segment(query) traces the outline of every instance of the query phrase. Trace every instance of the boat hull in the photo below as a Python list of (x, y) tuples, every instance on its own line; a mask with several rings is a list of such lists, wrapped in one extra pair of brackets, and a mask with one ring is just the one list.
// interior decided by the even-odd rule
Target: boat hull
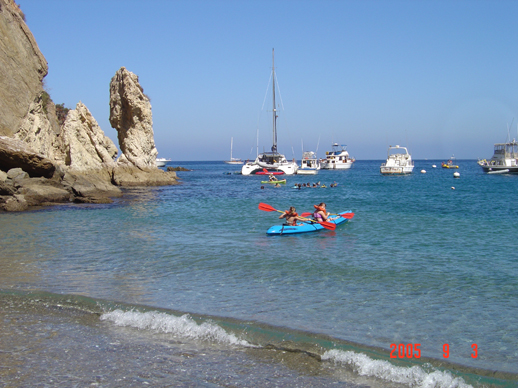
[(314, 169), (299, 168), (297, 171), (297, 175), (315, 175), (319, 172), (318, 171), (316, 168)]
[[(308, 221), (303, 221), (305, 222), (301, 222), (295, 226), (287, 225), (276, 225), (271, 227), (266, 231), (267, 235), (281, 235), (298, 234), (314, 232), (325, 229), (322, 225)], [(328, 219), (328, 221), (337, 225), (343, 224), (349, 220), (342, 217), (337, 217), (333, 219)], [(351, 211), (346, 211), (344, 212), (340, 212), (339, 214), (351, 213)]]
[(276, 166), (269, 166), (265, 167), (264, 165), (260, 165), (255, 163), (246, 163), (242, 168), (242, 175), (270, 175), (268, 174), (278, 175), (286, 174), (287, 175), (292, 175), (296, 173), (298, 167), (295, 163), (291, 164)]
[(409, 167), (401, 167), (384, 166), (380, 167), (380, 173), (383, 175), (400, 175), (411, 174), (413, 171), (413, 166)]
[(518, 166), (511, 167), (509, 166), (496, 166), (492, 165), (486, 166), (482, 165), (481, 168), (482, 166), (483, 171), (489, 174), (506, 173), (518, 174)]
[(321, 166), (322, 170), (323, 169), (342, 170), (349, 169), (353, 166), (353, 162), (352, 161), (349, 161), (345, 162), (327, 163), (323, 163)]
[(157, 167), (165, 167), (167, 163), (171, 161), (170, 159), (164, 159), (158, 158), (157, 157), (156, 162)]

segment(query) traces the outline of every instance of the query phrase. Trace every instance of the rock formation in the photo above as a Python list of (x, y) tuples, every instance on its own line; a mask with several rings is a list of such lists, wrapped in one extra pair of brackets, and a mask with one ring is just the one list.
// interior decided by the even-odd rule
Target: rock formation
[(104, 133), (85, 105), (79, 102), (74, 110), (70, 110), (62, 126), (58, 123), (55, 106), (47, 92), (43, 88), (42, 81), (48, 70), (47, 64), (24, 20), (24, 15), (14, 0), (0, 0), (0, 210), (19, 211), (41, 204), (69, 201), (97, 203), (109, 202), (111, 197), (123, 195), (119, 186), (169, 185), (177, 183), (176, 172), (164, 172), (156, 167), (157, 152), (154, 142), (150, 101), (137, 81), (139, 77), (123, 68), (117, 71), (110, 84), (110, 121), (118, 132), (119, 146), (123, 153), (115, 162), (118, 151), (115, 145)]
[(22, 141), (0, 136), (0, 164), (3, 170), (9, 170), (13, 168), (20, 168), (31, 176), (34, 177), (42, 177), (51, 178), (54, 174), (56, 167), (54, 163), (43, 155), (35, 152), (31, 149)]
[(74, 110), (69, 111), (62, 130), (62, 136), (65, 146), (65, 164), (76, 170), (94, 170), (106, 167), (114, 167), (114, 161), (118, 153), (116, 146), (104, 133), (93, 116), (84, 104), (79, 102)]
[(110, 85), (110, 122), (113, 128), (117, 129), (120, 148), (126, 159), (138, 168), (145, 169), (151, 167), (156, 167), (156, 157), (158, 153), (155, 146), (152, 122), (151, 104), (148, 97), (143, 93), (143, 89), (140, 85), (137, 76), (122, 66), (116, 73), (112, 79)]
[(42, 81), (47, 74), (48, 68), (46, 60), (40, 51), (36, 42), (31, 32), (25, 23), (23, 14), (13, 0), (0, 0), (0, 113), (0, 135), (12, 136), (16, 133), (27, 113), (30, 104), (40, 98), (43, 92)]

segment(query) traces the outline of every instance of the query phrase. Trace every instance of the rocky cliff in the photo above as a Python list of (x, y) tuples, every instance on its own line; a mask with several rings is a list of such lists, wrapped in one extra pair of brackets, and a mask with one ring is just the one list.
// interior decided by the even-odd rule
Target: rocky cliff
[(18, 130), (27, 113), (29, 105), (40, 98), (43, 92), (42, 81), (47, 74), (48, 68), (46, 60), (40, 51), (36, 42), (31, 32), (25, 23), (23, 14), (13, 0), (0, 0), (0, 113), (0, 135), (13, 136)]
[(23, 13), (13, 0), (0, 0), (0, 210), (23, 210), (40, 203), (68, 201), (87, 202), (107, 202), (109, 197), (121, 195), (120, 186), (168, 185), (177, 183), (176, 174), (158, 169), (155, 162), (157, 153), (154, 142), (151, 107), (150, 103), (138, 81), (138, 77), (123, 67), (117, 71), (110, 84), (110, 121), (118, 132), (119, 146), (123, 153), (117, 161), (118, 148), (104, 133), (86, 106), (80, 102), (68, 114), (63, 125), (58, 124), (55, 105), (43, 87), (42, 81), (47, 73), (47, 64), (25, 22)]

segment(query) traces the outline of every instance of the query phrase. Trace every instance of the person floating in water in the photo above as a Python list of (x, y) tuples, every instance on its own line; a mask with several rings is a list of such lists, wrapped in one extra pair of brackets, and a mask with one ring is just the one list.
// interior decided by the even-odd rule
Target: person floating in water
[(286, 223), (289, 225), (295, 226), (296, 225), (296, 221), (298, 220), (302, 221), (303, 219), (298, 216), (298, 212), (297, 214), (296, 211), (295, 207), (291, 206), (289, 209), (279, 216), (279, 220), (280, 219), (286, 218)]

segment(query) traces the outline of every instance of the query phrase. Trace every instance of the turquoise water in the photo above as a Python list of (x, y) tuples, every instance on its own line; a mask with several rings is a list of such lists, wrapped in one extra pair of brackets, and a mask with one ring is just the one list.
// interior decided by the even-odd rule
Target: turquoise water
[[(230, 347), (224, 359), (244, 348), (262, 348), (271, 343), (278, 350), (288, 342), (297, 349), (316, 345), (322, 362), (335, 373), (328, 381), (371, 386), (428, 386), (516, 386), (518, 368), (518, 259), (516, 251), (518, 176), (484, 174), (474, 161), (458, 161), (459, 170), (440, 169), (440, 161), (417, 161), (412, 176), (380, 176), (379, 161), (358, 161), (349, 171), (321, 171), (315, 176), (289, 176), (286, 186), (261, 188), (260, 177), (225, 174), (240, 168), (217, 162), (172, 162), (194, 171), (177, 173), (183, 183), (176, 186), (128, 190), (124, 197), (109, 205), (64, 205), (26, 213), (0, 214), (0, 288), (5, 291), (27, 291), (90, 297), (100, 309), (102, 326), (138, 328), (140, 333), (147, 332), (199, 338)], [(356, 217), (333, 231), (326, 230), (304, 235), (269, 237), (264, 232), (278, 221), (279, 213), (259, 211), (260, 201), (283, 211), (294, 205), (299, 213), (312, 210), (313, 204), (326, 201), (329, 212), (352, 210)], [(293, 184), (319, 180), (329, 188), (292, 189)], [(289, 370), (309, 386), (319, 385), (302, 373), (302, 378), (290, 363)], [(278, 369), (277, 361), (270, 360), (261, 374)], [(177, 321), (183, 313), (189, 313), (199, 321)], [(199, 329), (210, 315), (210, 328)], [(160, 314), (148, 315), (155, 309), (162, 309)], [(407, 358), (408, 344), (414, 357)], [(460, 172), (460, 178), (453, 178), (453, 171)], [(328, 187), (335, 180), (339, 187)], [(136, 305), (145, 307), (135, 313)], [(249, 386), (245, 380), (237, 386)], [(417, 348), (422, 358), (415, 358)], [(292, 386), (286, 382), (275, 386)]]

